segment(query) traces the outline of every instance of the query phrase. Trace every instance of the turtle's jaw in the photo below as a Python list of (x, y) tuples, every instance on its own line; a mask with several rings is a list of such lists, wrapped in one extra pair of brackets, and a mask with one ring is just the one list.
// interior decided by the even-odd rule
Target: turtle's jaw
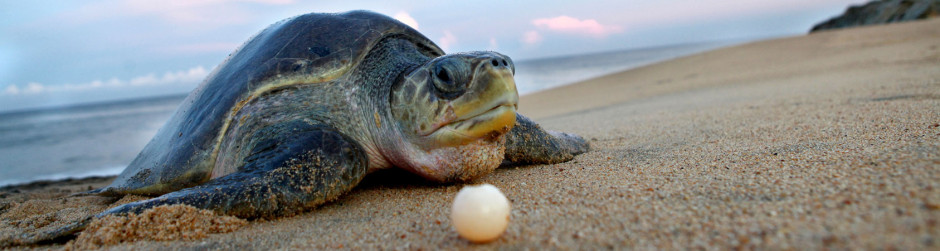
[(449, 107), (453, 112), (453, 116), (432, 127), (426, 135), (443, 146), (452, 146), (465, 144), (471, 141), (482, 140), (493, 140), (508, 132), (515, 123), (518, 96), (511, 70), (504, 68), (485, 67), (475, 75), (471, 90), (459, 98), (452, 101)]
[(515, 116), (516, 105), (500, 105), (475, 116), (454, 121), (439, 128), (429, 135), (435, 141), (440, 143), (444, 146), (450, 146), (461, 145), (471, 141), (480, 140), (492, 140), (506, 133), (511, 129), (515, 122), (516, 114)]

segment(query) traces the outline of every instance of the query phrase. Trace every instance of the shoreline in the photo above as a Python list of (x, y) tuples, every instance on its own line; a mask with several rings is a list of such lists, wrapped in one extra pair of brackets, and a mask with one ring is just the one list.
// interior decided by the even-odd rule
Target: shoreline
[(0, 191), (22, 187), (33, 187), (42, 184), (47, 184), (45, 185), (54, 184), (60, 182), (72, 182), (84, 180), (93, 180), (101, 178), (116, 178), (125, 167), (121, 166), (120, 169), (114, 168), (101, 169), (104, 171), (88, 172), (87, 174), (79, 175), (57, 174), (47, 175), (43, 177), (56, 177), (54, 178), (41, 178), (30, 181), (14, 183), (9, 183), (4, 185), (0, 185)]
[[(531, 93), (520, 97), (520, 112), (534, 118), (540, 118), (550, 115), (557, 115), (587, 109), (608, 106), (642, 98), (696, 89), (761, 82), (761, 78), (779, 78), (797, 74), (800, 70), (815, 74), (821, 69), (843, 66), (827, 58), (847, 56), (851, 60), (863, 60), (858, 55), (852, 56), (853, 51), (865, 48), (865, 40), (862, 36), (915, 36), (918, 30), (931, 30), (926, 23), (938, 22), (933, 19), (907, 23), (879, 25), (840, 30), (826, 31), (798, 36), (756, 41), (704, 52), (602, 76), (577, 83)], [(594, 99), (597, 93), (621, 93), (615, 98)], [(877, 38), (868, 43), (884, 43), (897, 39)], [(771, 56), (785, 57), (773, 60), (780, 60), (780, 64), (767, 63)], [(731, 75), (726, 73), (740, 70), (736, 68), (749, 69), (736, 75)], [(921, 28), (907, 29), (893, 29), (893, 27), (916, 26)], [(790, 50), (792, 54), (779, 53), (779, 50)], [(549, 107), (558, 109), (539, 109), (542, 107)], [(732, 58), (726, 54), (736, 54)]]
[(94, 176), (78, 177), (71, 177), (59, 179), (39, 180), (25, 183), (0, 186), (0, 192), (3, 192), (15, 190), (31, 190), (40, 189), (48, 186), (57, 185), (75, 184), (96, 183), (106, 180), (112, 180), (118, 176), (116, 175), (92, 175)]

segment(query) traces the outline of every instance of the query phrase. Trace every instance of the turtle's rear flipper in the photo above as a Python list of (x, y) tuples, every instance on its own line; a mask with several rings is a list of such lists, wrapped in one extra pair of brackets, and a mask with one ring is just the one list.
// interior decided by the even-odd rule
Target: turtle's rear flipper
[(559, 163), (571, 160), (577, 155), (588, 151), (590, 148), (589, 144), (582, 138), (576, 135), (564, 133), (546, 131), (533, 121), (524, 116), (517, 114), (515, 124), (506, 137), (506, 160), (515, 163), (543, 163), (548, 164)]
[(27, 245), (33, 245), (53, 243), (63, 243), (74, 238), (76, 233), (84, 229), (92, 221), (93, 217), (89, 216), (82, 220), (76, 221), (64, 226), (45, 231), (41, 230), (34, 232), (25, 233), (14, 235), (5, 236), (5, 238), (0, 238), (0, 249), (2, 249), (14, 246)]
[[(311, 125), (300, 122), (262, 130), (277, 136), (269, 139), (260, 140), (252, 145), (252, 154), (246, 158), (245, 164), (234, 173), (215, 179), (201, 185), (166, 194), (156, 198), (125, 204), (108, 210), (97, 217), (109, 214), (139, 213), (144, 210), (161, 205), (186, 204), (198, 208), (211, 210), (219, 214), (230, 215), (245, 218), (269, 218), (293, 214), (308, 208), (323, 204), (338, 197), (351, 189), (365, 176), (368, 158), (362, 148), (351, 140), (327, 127)], [(289, 130), (275, 132), (269, 130)]]

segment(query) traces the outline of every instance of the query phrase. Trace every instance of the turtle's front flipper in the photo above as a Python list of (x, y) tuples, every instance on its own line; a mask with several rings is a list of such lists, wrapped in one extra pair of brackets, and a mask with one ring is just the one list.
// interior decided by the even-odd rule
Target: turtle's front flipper
[(9, 243), (0, 242), (0, 247), (7, 245), (25, 245), (64, 239), (84, 229), (93, 219), (112, 214), (140, 213), (147, 209), (162, 205), (185, 204), (199, 208), (212, 210), (217, 213), (247, 218), (268, 218), (292, 214), (307, 208), (319, 205), (336, 198), (354, 187), (365, 175), (367, 168), (367, 157), (361, 147), (348, 138), (326, 127), (297, 122), (282, 124), (276, 127), (262, 129), (260, 133), (275, 135), (272, 139), (258, 141), (253, 147), (252, 152), (246, 159), (246, 164), (236, 172), (210, 181), (201, 185), (166, 194), (157, 198), (124, 204), (53, 230), (17, 237)]
[(574, 158), (574, 156), (588, 151), (590, 148), (589, 144), (582, 138), (576, 135), (558, 132), (546, 131), (533, 121), (517, 113), (515, 125), (506, 136), (506, 160), (516, 163), (558, 163), (568, 161)]
[(368, 158), (362, 148), (351, 140), (327, 127), (311, 125), (302, 122), (281, 124), (272, 131), (264, 132), (270, 128), (262, 129), (260, 133), (271, 133), (273, 138), (260, 140), (253, 144), (251, 154), (245, 158), (245, 165), (234, 173), (210, 181), (201, 185), (166, 194), (156, 198), (127, 204), (110, 209), (99, 215), (133, 213), (139, 213), (146, 209), (161, 205), (185, 204), (204, 209), (208, 209), (220, 214), (231, 215), (246, 218), (269, 218), (293, 214), (308, 208), (323, 204), (338, 197), (353, 188), (366, 174)]

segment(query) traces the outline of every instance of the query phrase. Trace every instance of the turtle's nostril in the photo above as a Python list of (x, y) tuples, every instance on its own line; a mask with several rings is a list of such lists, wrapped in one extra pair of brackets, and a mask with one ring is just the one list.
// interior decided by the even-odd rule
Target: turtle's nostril
[(508, 66), (509, 65), (507, 61), (504, 59), (502, 60), (502, 64)]
[(495, 59), (491, 60), (491, 62), (492, 66), (496, 67), (500, 66), (499, 63), (500, 62)]

